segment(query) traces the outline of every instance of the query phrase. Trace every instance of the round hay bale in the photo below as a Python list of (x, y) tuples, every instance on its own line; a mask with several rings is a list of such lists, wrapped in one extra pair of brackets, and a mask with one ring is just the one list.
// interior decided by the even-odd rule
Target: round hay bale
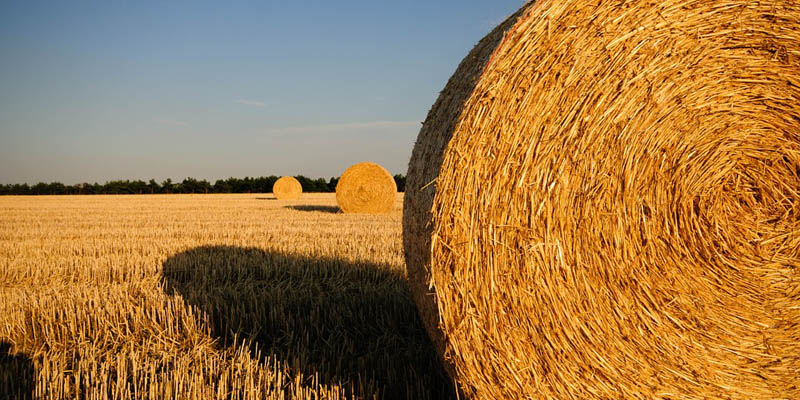
[(298, 180), (291, 176), (283, 176), (276, 181), (273, 186), (273, 193), (278, 200), (294, 200), (299, 199), (302, 193), (302, 186)]
[(397, 188), (393, 177), (386, 169), (377, 164), (369, 162), (362, 162), (349, 167), (341, 176), (336, 187), (336, 197), (339, 208), (345, 213), (366, 213), (375, 214), (388, 213), (392, 211), (397, 194)]
[(654, 398), (799, 399), (800, 391), (800, 2), (779, 0), (770, 2), (714, 1), (607, 2), (542, 0), (527, 4), (481, 41), (460, 65), (425, 120), (410, 161), (404, 207), (404, 246), (412, 289), (422, 317), (449, 370), (467, 396), (478, 399), (540, 398), (545, 399)]

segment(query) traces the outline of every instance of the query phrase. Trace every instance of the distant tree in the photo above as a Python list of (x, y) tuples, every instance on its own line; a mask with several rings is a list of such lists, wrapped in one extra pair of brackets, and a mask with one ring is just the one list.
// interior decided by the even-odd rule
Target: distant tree
[(230, 188), (230, 193), (242, 193), (238, 190), (240, 189), (240, 184), (239, 179), (234, 177), (229, 178), (225, 180), (226, 185)]
[(294, 176), (300, 183), (302, 187), (304, 192), (328, 192), (328, 185), (324, 178), (315, 179), (311, 179), (305, 176), (301, 175)]
[(44, 183), (40, 182), (31, 187), (31, 194), (38, 195), (49, 194), (47, 193), (48, 187), (48, 185)]
[(397, 187), (398, 192), (404, 192), (405, 190), (406, 179), (405, 175), (397, 174), (393, 176)]
[(232, 184), (234, 194), (235, 193), (252, 193), (254, 190), (254, 180), (249, 177), (242, 178), (244, 179), (230, 178)]
[(334, 192), (336, 191), (336, 187), (338, 183), (339, 179), (338, 177), (331, 177), (328, 182), (327, 185), (327, 191), (330, 192)]
[(328, 188), (327, 181), (323, 178), (319, 178), (314, 180), (315, 184), (313, 189), (317, 192), (328, 192)]
[(231, 193), (243, 193), (241, 179), (233, 177), (231, 177), (226, 180), (226, 182), (230, 187)]
[(150, 194), (160, 193), (161, 189), (161, 187), (155, 179), (150, 179), (147, 186), (150, 192)]
[(266, 177), (262, 176), (254, 179), (253, 186), (253, 191), (257, 193), (267, 193), (271, 192), (274, 181), (270, 181), (270, 177)]
[[(114, 180), (99, 184), (80, 183), (73, 185), (65, 185), (59, 182), (45, 183), (41, 182), (31, 186), (27, 184), (0, 184), (0, 195), (32, 195), (75, 194), (135, 194), (176, 193), (268, 193), (272, 191), (274, 184), (279, 178), (274, 175), (269, 176), (219, 179), (212, 184), (208, 181), (188, 177), (179, 183), (174, 183), (169, 177), (160, 184), (154, 179), (150, 179), (147, 183), (141, 180)], [(331, 177), (327, 181), (323, 178), (314, 179), (298, 174), (296, 178), (300, 182), (305, 192), (334, 192), (340, 177)], [(405, 177), (401, 175), (395, 175), (395, 180), (398, 186), (398, 190), (404, 190)]]
[(178, 186), (176, 192), (181, 193), (195, 193), (198, 187), (198, 183), (196, 179), (188, 177), (181, 182), (176, 186)]
[(206, 180), (204, 179), (197, 182), (196, 192), (193, 193), (202, 193), (207, 194), (209, 193), (211, 189), (211, 184)]
[(264, 193), (268, 193), (272, 192), (275, 183), (279, 178), (280, 177), (273, 175), (271, 175), (267, 177), (267, 185), (265, 188)]
[(149, 189), (148, 184), (141, 180), (136, 180), (134, 181), (130, 181), (129, 184), (129, 191), (134, 194), (140, 194), (149, 193)]
[(174, 189), (174, 185), (171, 179), (167, 178), (169, 179), (164, 180), (161, 185), (163, 194), (164, 193), (173, 193)]
[(231, 187), (226, 180), (219, 179), (213, 184), (212, 188), (212, 192), (215, 193), (231, 193), (232, 188)]
[(304, 192), (328, 192), (328, 185), (324, 178), (312, 179), (302, 175), (298, 175), (294, 177), (300, 182)]
[(49, 194), (56, 195), (60, 195), (67, 194), (67, 188), (63, 183), (59, 182), (53, 182), (48, 185), (49, 193)]
[(109, 181), (105, 183), (104, 188), (105, 188), (104, 193), (109, 194), (132, 194), (136, 193), (129, 180), (117, 180), (113, 181)]

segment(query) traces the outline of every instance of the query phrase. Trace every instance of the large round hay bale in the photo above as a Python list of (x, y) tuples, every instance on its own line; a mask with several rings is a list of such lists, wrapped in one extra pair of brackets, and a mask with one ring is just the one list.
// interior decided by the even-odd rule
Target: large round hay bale
[(453, 376), (467, 395), (477, 399), (576, 399), (629, 398), (800, 399), (800, 1), (683, 1), (635, 2), (542, 0), (527, 4), (481, 41), (460, 65), (423, 123), (409, 166), (404, 211), (404, 247), (415, 298), (428, 329)]
[(336, 197), (339, 208), (346, 213), (366, 213), (375, 214), (388, 213), (392, 211), (397, 194), (397, 188), (393, 177), (386, 169), (379, 165), (371, 162), (362, 162), (349, 167), (341, 176), (336, 187)]
[(298, 180), (291, 176), (283, 176), (276, 181), (273, 186), (273, 193), (278, 200), (295, 200), (301, 197), (302, 191), (302, 186)]

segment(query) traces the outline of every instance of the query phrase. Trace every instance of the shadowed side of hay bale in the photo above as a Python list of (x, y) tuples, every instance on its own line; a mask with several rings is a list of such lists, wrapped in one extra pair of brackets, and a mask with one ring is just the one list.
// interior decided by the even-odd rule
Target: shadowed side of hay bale
[(349, 167), (343, 174), (337, 183), (336, 192), (336, 198), (340, 209), (346, 213), (358, 213), (383, 214), (391, 212), (397, 195), (397, 187), (393, 177), (386, 169), (376, 163), (364, 162)]
[(300, 183), (296, 178), (289, 176), (283, 176), (276, 181), (273, 186), (273, 193), (278, 200), (295, 200), (301, 197), (302, 191), (302, 187)]
[[(439, 327), (439, 314), (434, 291), (429, 287), (430, 277), (430, 267), (431, 209), (435, 192), (435, 180), (438, 175), (442, 157), (446, 146), (452, 135), (465, 102), (470, 97), (479, 78), (497, 47), (501, 44), (506, 31), (512, 27), (523, 12), (524, 8), (509, 17), (478, 43), (461, 63), (442, 91), (423, 124), (413, 151), (407, 174), (406, 188), (403, 206), (403, 239), (410, 284), (420, 314), (428, 332), (440, 352), (445, 349), (444, 337)], [(448, 372), (455, 379), (455, 372), (449, 357), (440, 354)]]
[(568, 399), (631, 398), (674, 398), (787, 399), (800, 397), (800, 169), (800, 2), (676, 1), (624, 3), (544, 0), (527, 5), (481, 42), (456, 71), (423, 125), (409, 166), (404, 213), (404, 244), (408, 268), (420, 314), (453, 375), (469, 397), (484, 399), (541, 398)]

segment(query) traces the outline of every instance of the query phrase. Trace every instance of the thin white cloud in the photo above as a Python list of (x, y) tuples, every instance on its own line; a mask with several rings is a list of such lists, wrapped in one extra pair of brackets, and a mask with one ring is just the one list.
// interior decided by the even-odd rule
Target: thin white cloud
[(420, 127), (421, 121), (370, 121), (368, 122), (356, 122), (333, 124), (301, 125), (276, 128), (269, 128), (266, 132), (273, 136), (304, 136), (309, 135), (324, 134), (370, 130), (377, 130), (391, 128), (411, 127), (413, 126)]
[(156, 123), (164, 125), (175, 126), (188, 127), (189, 125), (187, 122), (175, 120), (159, 119), (154, 121), (156, 122)]
[(243, 99), (239, 99), (235, 101), (237, 102), (236, 103), (249, 106), (264, 107), (267, 105), (263, 102), (255, 100)]

